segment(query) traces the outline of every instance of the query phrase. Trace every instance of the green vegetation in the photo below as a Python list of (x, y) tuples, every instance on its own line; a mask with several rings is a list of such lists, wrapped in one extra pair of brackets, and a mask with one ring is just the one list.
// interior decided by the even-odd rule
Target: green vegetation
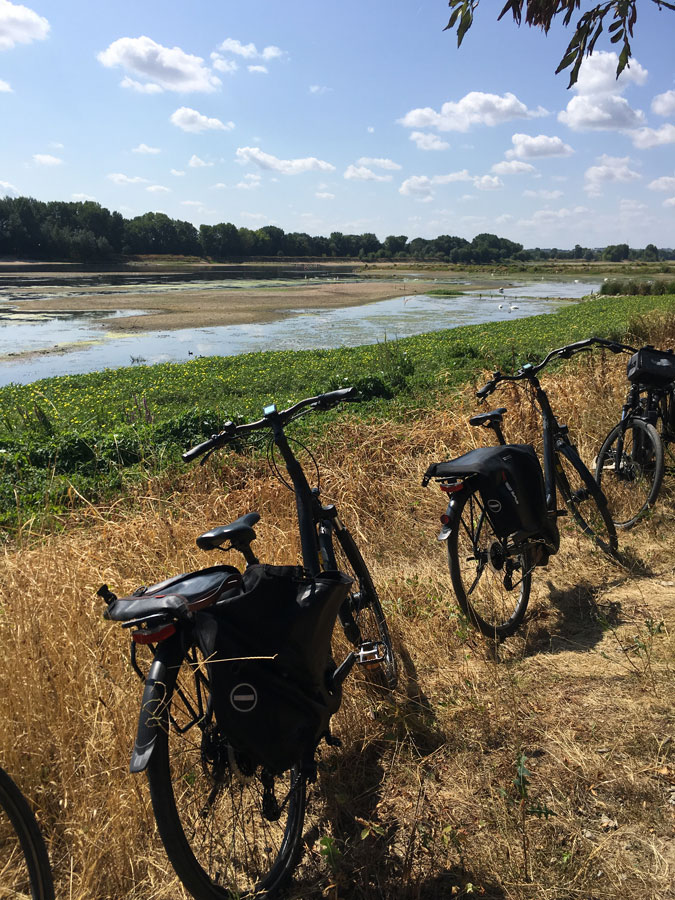
[(392, 342), (335, 350), (266, 352), (233, 357), (200, 358), (187, 363), (128, 368), (76, 376), (54, 378), (23, 386), (13, 385), (0, 389), (3, 410), (0, 422), (0, 523), (10, 528), (36, 515), (52, 514), (81, 502), (83, 497), (92, 502), (123, 490), (126, 483), (178, 463), (181, 451), (220, 429), (224, 421), (256, 417), (270, 400), (285, 406), (307, 395), (354, 383), (368, 402), (355, 408), (355, 414), (395, 419), (410, 405), (432, 405), (437, 392), (460, 386), (485, 369), (515, 370), (520, 363), (541, 357), (553, 347), (594, 334), (619, 339), (636, 330), (639, 317), (654, 311), (675, 312), (675, 294), (659, 296), (600, 297), (547, 315), (436, 332)]

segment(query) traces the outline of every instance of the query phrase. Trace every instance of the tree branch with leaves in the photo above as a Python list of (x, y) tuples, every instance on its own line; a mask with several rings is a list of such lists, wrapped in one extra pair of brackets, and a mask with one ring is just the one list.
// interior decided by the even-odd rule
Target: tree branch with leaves
[[(556, 74), (571, 67), (568, 89), (576, 83), (583, 59), (594, 52), (598, 39), (606, 28), (612, 44), (621, 44), (616, 74), (617, 78), (628, 65), (632, 54), (630, 45), (637, 19), (637, 0), (607, 0), (583, 12), (576, 24), (573, 36), (556, 70)], [(518, 27), (524, 19), (527, 26), (540, 28), (547, 34), (554, 19), (561, 17), (563, 25), (567, 28), (581, 5), (581, 0), (507, 0), (497, 20), (501, 20), (510, 11)], [(472, 25), (480, 0), (449, 0), (451, 15), (445, 30), (456, 29), (458, 48)], [(661, 0), (649, 0), (660, 9), (675, 11), (675, 4)], [(648, 0), (640, 0), (642, 7)], [(606, 21), (609, 16), (611, 23), (607, 26)]]

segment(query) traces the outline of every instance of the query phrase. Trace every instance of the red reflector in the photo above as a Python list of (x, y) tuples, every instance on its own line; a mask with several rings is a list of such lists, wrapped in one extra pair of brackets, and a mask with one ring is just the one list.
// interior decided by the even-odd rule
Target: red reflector
[(441, 515), (440, 520), (443, 525), (448, 525), (450, 521), (450, 517), (448, 514), (445, 514)]
[(158, 643), (166, 639), (175, 634), (176, 630), (175, 626), (170, 623), (162, 627), (152, 630), (139, 630), (132, 633), (132, 640), (139, 644), (149, 644)]
[(463, 487), (463, 482), (458, 482), (449, 484), (441, 483), (439, 486), (442, 491), (448, 494), (460, 491)]

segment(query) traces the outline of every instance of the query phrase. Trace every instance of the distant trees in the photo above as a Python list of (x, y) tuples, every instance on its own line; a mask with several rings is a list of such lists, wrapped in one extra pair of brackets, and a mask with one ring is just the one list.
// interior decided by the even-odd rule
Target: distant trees
[(196, 228), (189, 222), (170, 218), (167, 214), (150, 212), (128, 219), (93, 202), (42, 202), (28, 197), (0, 198), (0, 256), (99, 262), (123, 256), (144, 254), (205, 256), (214, 260), (244, 260), (253, 258), (348, 258), (368, 261), (410, 259), (457, 264), (499, 264), (553, 259), (594, 261), (599, 258), (609, 261), (636, 260), (655, 261), (675, 258), (674, 252), (648, 244), (644, 250), (630, 249), (627, 244), (611, 245), (599, 251), (576, 244), (572, 250), (534, 248), (525, 250), (522, 245), (491, 233), (477, 234), (471, 242), (462, 237), (445, 234), (429, 239), (416, 237), (410, 240), (406, 235), (388, 235), (382, 243), (374, 233), (352, 234), (333, 232), (328, 236), (312, 236), (303, 232), (286, 233), (278, 226), (264, 226), (255, 230), (225, 222)]

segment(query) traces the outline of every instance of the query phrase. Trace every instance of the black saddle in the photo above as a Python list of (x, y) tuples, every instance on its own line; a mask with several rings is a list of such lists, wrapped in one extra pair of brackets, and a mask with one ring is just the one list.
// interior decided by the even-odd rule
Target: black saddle
[(507, 410), (506, 408), (502, 407), (490, 411), (472, 416), (469, 420), (469, 424), (473, 426), (480, 426), (491, 427), (493, 423), (501, 423), (503, 419), (503, 415)]
[(209, 550), (221, 547), (226, 541), (230, 541), (230, 547), (239, 550), (244, 547), (248, 547), (257, 536), (252, 526), (260, 520), (260, 514), (256, 512), (250, 512), (240, 517), (230, 524), (217, 527), (199, 536), (196, 540), (197, 545), (200, 549)]

